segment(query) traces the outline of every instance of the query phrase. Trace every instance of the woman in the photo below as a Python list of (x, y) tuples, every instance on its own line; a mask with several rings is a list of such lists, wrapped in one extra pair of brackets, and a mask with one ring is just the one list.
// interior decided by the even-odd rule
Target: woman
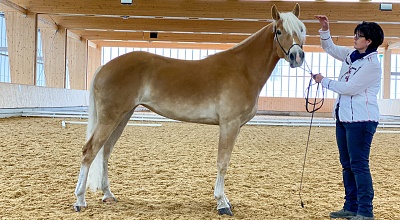
[(343, 208), (338, 211), (329, 213), (331, 218), (345, 218), (355, 220), (374, 219), (372, 202), (374, 195), (373, 185), (369, 165), (369, 159), (371, 143), (378, 124), (380, 115), (377, 100), (377, 95), (380, 89), (382, 69), (377, 56), (377, 49), (383, 42), (384, 34), (380, 26), (373, 22), (363, 22), (357, 25), (354, 31), (354, 49), (338, 46), (333, 43), (330, 35), (328, 18), (323, 15), (316, 15), (315, 18), (319, 20), (321, 27), (319, 31), (321, 39), (321, 45), (326, 52), (335, 58), (343, 62), (338, 80), (334, 80), (324, 77), (320, 73), (313, 76), (316, 82), (320, 83), (326, 88), (339, 94), (334, 105), (333, 113), (336, 120), (336, 139), (339, 151), (340, 160), (343, 170), (343, 180), (345, 191), (345, 200)]

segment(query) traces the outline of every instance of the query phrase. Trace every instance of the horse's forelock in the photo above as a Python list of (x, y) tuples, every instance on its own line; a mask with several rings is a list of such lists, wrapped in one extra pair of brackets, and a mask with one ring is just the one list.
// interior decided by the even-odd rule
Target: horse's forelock
[(303, 22), (302, 22), (291, 12), (288, 12), (284, 13), (280, 13), (280, 18), (282, 21), (283, 27), (285, 31), (292, 35), (294, 32), (298, 36), (301, 42), (304, 43), (306, 34), (306, 28)]

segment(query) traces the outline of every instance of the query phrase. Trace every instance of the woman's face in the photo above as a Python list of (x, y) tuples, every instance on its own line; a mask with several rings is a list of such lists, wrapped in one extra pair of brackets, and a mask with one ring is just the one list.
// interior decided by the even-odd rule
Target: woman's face
[(363, 34), (358, 32), (358, 33), (354, 35), (354, 48), (360, 52), (361, 53), (365, 53), (365, 52), (368, 47), (368, 46), (372, 41), (365, 38)]

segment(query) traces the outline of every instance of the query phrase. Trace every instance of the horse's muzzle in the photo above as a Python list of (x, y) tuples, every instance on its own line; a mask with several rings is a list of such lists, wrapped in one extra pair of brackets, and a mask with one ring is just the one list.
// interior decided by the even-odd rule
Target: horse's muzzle
[(305, 55), (303, 50), (294, 50), (294, 51), (289, 53), (289, 59), (290, 67), (293, 68), (301, 66), (303, 63)]

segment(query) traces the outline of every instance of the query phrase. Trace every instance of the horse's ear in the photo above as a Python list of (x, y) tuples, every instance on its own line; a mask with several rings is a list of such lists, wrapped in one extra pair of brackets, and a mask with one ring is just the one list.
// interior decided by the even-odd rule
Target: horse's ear
[(300, 13), (300, 7), (298, 3), (297, 2), (293, 10), (293, 14), (297, 17), (299, 17)]
[(279, 20), (280, 18), (279, 11), (277, 9), (275, 3), (272, 7), (271, 11), (272, 17), (274, 20)]

